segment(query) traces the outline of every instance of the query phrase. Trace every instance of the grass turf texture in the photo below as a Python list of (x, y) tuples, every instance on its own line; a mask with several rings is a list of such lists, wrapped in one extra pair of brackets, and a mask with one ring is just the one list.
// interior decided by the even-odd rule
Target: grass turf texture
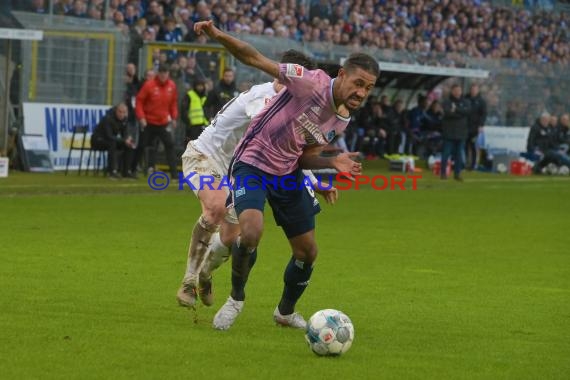
[[(17, 173), (0, 180), (0, 310), (0, 373), (2, 378), (110, 378), (297, 379), (462, 378), (563, 379), (570, 378), (570, 236), (568, 232), (570, 181), (564, 178), (534, 177), (519, 178), (467, 172), (465, 183), (441, 182), (427, 171), (419, 182), (418, 191), (342, 191), (337, 206), (325, 206), (317, 221), (317, 236), (320, 252), (311, 283), (297, 308), (307, 318), (318, 309), (337, 308), (348, 314), (355, 324), (356, 338), (350, 352), (339, 358), (319, 358), (308, 350), (301, 331), (275, 327), (271, 316), (282, 290), (282, 273), (290, 255), (287, 242), (268, 211), (257, 264), (248, 283), (246, 308), (231, 330), (222, 333), (211, 328), (212, 317), (228, 295), (230, 266), (226, 264), (215, 275), (216, 304), (211, 308), (199, 307), (196, 315), (176, 305), (175, 297), (185, 266), (188, 239), (200, 207), (189, 190), (150, 191), (145, 179), (113, 182), (103, 178)], [(386, 173), (384, 163), (365, 163), (366, 174)]]

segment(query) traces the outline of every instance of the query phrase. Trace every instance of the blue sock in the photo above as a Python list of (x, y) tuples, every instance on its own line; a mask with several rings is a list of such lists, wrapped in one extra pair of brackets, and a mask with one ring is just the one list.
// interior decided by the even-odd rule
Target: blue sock
[(313, 269), (313, 265), (308, 265), (303, 262), (292, 257), (287, 266), (284, 273), (284, 279), (285, 285), (281, 300), (278, 307), (281, 314), (284, 315), (292, 314), (294, 312), (295, 304), (301, 296), (308, 285)]
[(247, 248), (238, 246), (236, 242), (231, 246), (232, 260), (232, 286), (231, 295), (234, 300), (239, 301), (245, 300), (245, 288), (251, 268), (254, 266), (257, 256), (257, 249), (254, 249), (251, 253)]

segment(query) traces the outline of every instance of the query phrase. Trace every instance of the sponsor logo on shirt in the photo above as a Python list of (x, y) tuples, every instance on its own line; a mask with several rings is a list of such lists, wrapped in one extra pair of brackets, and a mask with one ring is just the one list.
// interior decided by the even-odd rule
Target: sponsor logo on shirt
[(325, 145), (327, 142), (324, 137), (317, 124), (311, 121), (306, 113), (302, 113), (297, 119), (298, 125), (297, 123), (295, 129), (298, 134), (302, 135), (306, 143), (310, 145), (315, 144)]

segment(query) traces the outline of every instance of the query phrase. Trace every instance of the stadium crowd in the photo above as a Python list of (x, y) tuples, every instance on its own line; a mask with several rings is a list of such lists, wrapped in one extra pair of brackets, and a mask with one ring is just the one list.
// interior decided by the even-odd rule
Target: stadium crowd
[[(326, 50), (336, 44), (358, 50), (399, 53), (405, 62), (435, 63), (439, 65), (463, 67), (465, 59), (484, 60), (489, 67), (500, 65), (504, 73), (512, 70), (513, 86), (521, 88), (521, 93), (529, 93), (530, 78), (548, 73), (556, 78), (555, 67), (570, 65), (570, 42), (568, 38), (570, 15), (562, 12), (550, 12), (520, 7), (500, 7), (481, 0), (352, 0), (338, 1), (316, 0), (309, 1), (241, 0), (110, 0), (107, 10), (105, 0), (52, 0), (17, 1), (18, 8), (45, 14), (51, 5), (55, 14), (75, 17), (110, 20), (131, 38), (130, 69), (131, 77), (136, 71), (139, 50), (143, 43), (156, 41), (208, 43), (207, 37), (194, 35), (193, 24), (199, 21), (212, 19), (219, 29), (235, 33), (290, 39), (310, 46), (312, 51)], [(444, 86), (443, 93), (421, 95), (413, 109), (406, 110), (402, 99), (372, 98), (353, 120), (347, 132), (347, 149), (364, 151), (368, 158), (400, 153), (413, 153), (425, 156), (442, 150), (442, 104), (447, 98), (450, 88)], [(154, 55), (154, 70), (167, 63), (170, 68), (170, 79), (176, 84), (183, 124), (186, 128), (186, 140), (198, 130), (190, 128), (188, 113), (188, 91), (194, 89), (196, 84), (204, 84), (207, 101), (204, 105), (205, 120), (211, 120), (226, 101), (254, 84), (237, 78), (232, 70), (226, 70), (222, 78), (218, 77), (217, 58), (214, 53), (198, 52), (185, 53), (155, 50)], [(545, 104), (555, 105), (549, 112), (560, 116), (568, 112), (565, 102), (559, 101), (565, 90), (564, 81), (544, 87), (538, 95), (542, 102), (514, 97), (505, 104), (499, 100), (502, 89), (492, 80), (480, 85), (485, 107), (482, 123), (468, 122), (468, 144), (473, 152), (477, 128), (484, 125), (536, 125), (537, 116), (545, 112)], [(139, 87), (127, 78), (128, 91), (124, 101), (128, 105)], [(541, 143), (542, 151), (567, 142), (548, 137), (550, 148)], [(556, 122), (548, 132), (549, 136), (562, 136), (551, 131), (565, 129)], [(538, 147), (529, 145), (529, 154), (539, 150), (539, 158), (545, 155)], [(477, 164), (472, 154), (467, 164), (472, 168)], [(546, 8), (537, 2), (527, 2)]]
[[(481, 0), (383, 0), (379, 1), (365, 0), (330, 1), (326, 0), (298, 1), (253, 0), (249, 1), (204, 0), (198, 1), (174, 0), (111, 0), (108, 9), (104, 9), (105, 0), (54, 0), (54, 14), (111, 20), (126, 32), (134, 32), (147, 41), (193, 41), (197, 39), (191, 29), (195, 22), (212, 18), (220, 29), (231, 32), (282, 37), (310, 43), (362, 46), (374, 49), (390, 49), (422, 54), (433, 53), (460, 53), (475, 57), (526, 59), (536, 62), (570, 62), (570, 46), (567, 39), (570, 16), (562, 12), (532, 12), (527, 9), (511, 7), (497, 7)], [(48, 10), (48, 0), (30, 0), (27, 10), (43, 13)]]

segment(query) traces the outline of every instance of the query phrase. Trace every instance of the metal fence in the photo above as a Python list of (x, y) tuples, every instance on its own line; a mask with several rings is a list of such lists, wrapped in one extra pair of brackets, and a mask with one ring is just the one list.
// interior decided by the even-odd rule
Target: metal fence
[(123, 78), (129, 46), (129, 37), (102, 21), (92, 20), (78, 20), (74, 18), (62, 16), (45, 16), (22, 12), (13, 12), (16, 17), (27, 29), (44, 29), (44, 41), (22, 41), (21, 101), (82, 104), (102, 104), (111, 105), (122, 99), (124, 89)]
[(8, 62), (5, 58), (8, 54), (8, 41), (6, 40), (0, 39), (0, 92), (1, 96), (0, 105), (0, 157), (7, 155), (6, 151), (8, 135), (8, 130), (15, 120), (13, 109), (12, 107), (5, 107), (5, 101), (4, 97), (7, 92), (6, 89), (11, 87), (11, 78), (15, 68), (12, 62)]

